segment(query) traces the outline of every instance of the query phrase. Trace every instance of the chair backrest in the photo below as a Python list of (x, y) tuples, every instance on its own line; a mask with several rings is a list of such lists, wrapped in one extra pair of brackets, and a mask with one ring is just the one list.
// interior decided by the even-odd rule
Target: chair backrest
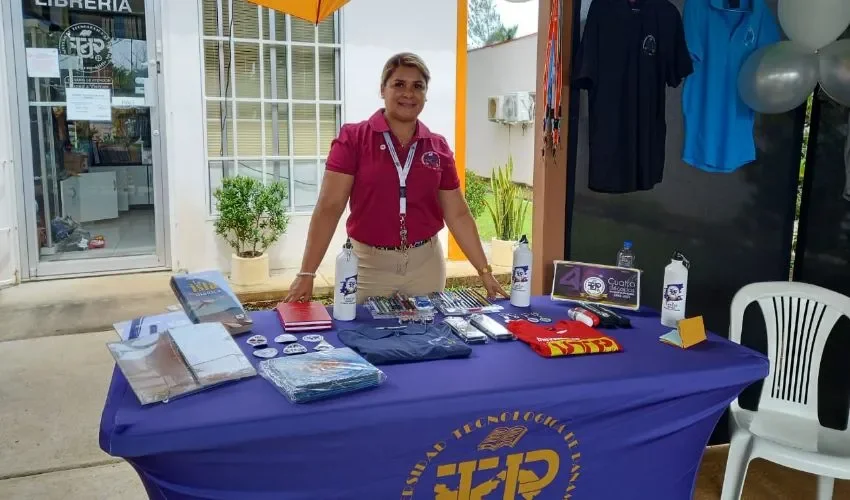
[(841, 316), (850, 316), (850, 298), (836, 292), (810, 284), (784, 281), (749, 284), (740, 289), (732, 300), (729, 339), (740, 344), (743, 319), (746, 308), (753, 302), (757, 302), (764, 316), (767, 333), (767, 344), (770, 369), (761, 392), (759, 410), (770, 410), (818, 421), (818, 382), (821, 361), (828, 336)]

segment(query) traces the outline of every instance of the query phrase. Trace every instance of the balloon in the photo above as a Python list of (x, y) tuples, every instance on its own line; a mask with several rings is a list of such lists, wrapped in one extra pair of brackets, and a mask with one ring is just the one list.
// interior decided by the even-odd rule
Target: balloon
[(844, 39), (833, 43), (821, 50), (818, 55), (820, 72), (820, 84), (825, 93), (837, 102), (845, 106), (850, 106), (850, 39)]
[(835, 41), (850, 25), (850, 1), (846, 0), (779, 0), (778, 11), (778, 18), (783, 30), (789, 39), (812, 51), (816, 51)]
[(738, 76), (738, 87), (741, 98), (750, 108), (760, 113), (783, 113), (793, 109), (805, 102), (814, 89), (818, 81), (818, 59), (816, 55), (791, 41), (784, 41), (758, 49), (752, 53), (744, 63)]

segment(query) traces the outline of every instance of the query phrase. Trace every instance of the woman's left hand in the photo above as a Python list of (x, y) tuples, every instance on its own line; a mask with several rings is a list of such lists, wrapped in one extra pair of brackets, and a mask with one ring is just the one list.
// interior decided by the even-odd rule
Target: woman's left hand
[(509, 299), (509, 296), (491, 273), (483, 273), (480, 277), (483, 286), (487, 292), (487, 296), (490, 300), (499, 296)]

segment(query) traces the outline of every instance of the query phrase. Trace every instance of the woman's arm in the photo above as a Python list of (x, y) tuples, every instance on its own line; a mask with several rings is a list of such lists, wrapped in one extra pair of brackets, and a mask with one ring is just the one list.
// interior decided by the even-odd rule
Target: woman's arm
[(487, 261), (476, 225), (460, 188), (451, 190), (440, 190), (439, 198), (446, 224), (463, 252), (471, 264), (480, 272), (487, 266)]
[(326, 170), (317, 203), (310, 221), (305, 250), (300, 271), (304, 273), (315, 273), (326, 253), (348, 201), (355, 176)]

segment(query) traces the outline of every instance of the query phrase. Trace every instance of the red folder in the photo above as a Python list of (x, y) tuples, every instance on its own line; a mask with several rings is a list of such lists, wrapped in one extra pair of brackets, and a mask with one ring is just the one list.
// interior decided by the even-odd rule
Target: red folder
[(284, 329), (288, 331), (308, 331), (323, 330), (332, 328), (332, 320), (325, 306), (319, 302), (292, 302), (288, 303), (282, 302), (276, 308), (277, 314)]

